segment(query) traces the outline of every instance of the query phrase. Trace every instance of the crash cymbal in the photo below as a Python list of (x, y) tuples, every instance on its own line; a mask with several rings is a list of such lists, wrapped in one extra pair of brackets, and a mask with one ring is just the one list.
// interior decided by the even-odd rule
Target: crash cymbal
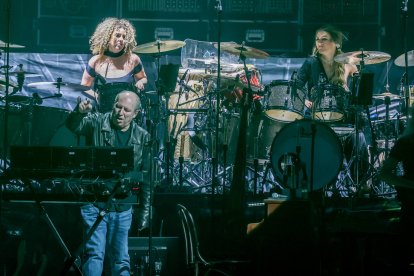
[(373, 94), (373, 98), (376, 99), (380, 99), (384, 100), (387, 96), (388, 97), (392, 100), (397, 99), (401, 99), (402, 97), (398, 95), (393, 94), (389, 92), (385, 92), (380, 94), (374, 95)]
[[(412, 50), (407, 52), (407, 66), (414, 66), (414, 50)], [(397, 66), (405, 67), (405, 53), (396, 58), (394, 62)]]
[[(9, 48), (25, 48), (25, 46), (16, 44), (9, 44)], [(1, 39), (0, 42), (0, 48), (5, 48), (7, 45), (7, 43), (2, 41)]]
[[(232, 42), (224, 42), (220, 44), (221, 50), (222, 50), (231, 54), (238, 55), (242, 54), (247, 58), (255, 58), (260, 59), (269, 57), (269, 54), (261, 50), (250, 47)], [(215, 43), (214, 44), (214, 45), (217, 49), (218, 45), (219, 44)]]
[(337, 55), (334, 59), (335, 61), (340, 63), (349, 64), (360, 65), (363, 57), (365, 65), (381, 63), (389, 60), (391, 57), (389, 54), (381, 52), (375, 51), (353, 51), (355, 52), (350, 52)]
[(140, 54), (153, 54), (170, 51), (178, 49), (184, 46), (186, 42), (175, 40), (167, 40), (163, 41), (159, 40), (160, 41), (149, 42), (151, 43), (142, 44), (134, 48), (133, 52)]
[(87, 90), (91, 88), (90, 87), (79, 84), (64, 82), (35, 82), (33, 83), (29, 83), (27, 86), (31, 88), (42, 90), (46, 90), (57, 91), (60, 87), (60, 92), (82, 92)]

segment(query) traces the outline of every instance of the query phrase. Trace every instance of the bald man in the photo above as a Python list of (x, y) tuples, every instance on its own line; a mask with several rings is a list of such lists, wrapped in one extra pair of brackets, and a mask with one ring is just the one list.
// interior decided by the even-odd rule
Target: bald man
[[(132, 207), (131, 202), (137, 202), (137, 208), (138, 230), (141, 231), (148, 227), (150, 185), (148, 181), (148, 173), (150, 160), (148, 143), (150, 139), (149, 133), (136, 124), (134, 119), (140, 111), (141, 105), (138, 95), (130, 91), (122, 91), (116, 96), (112, 111), (105, 113), (92, 112), (92, 103), (88, 100), (80, 101), (74, 111), (70, 113), (66, 121), (66, 126), (73, 132), (79, 135), (85, 135), (93, 146), (105, 147), (127, 147), (132, 146), (134, 151), (134, 170), (126, 175), (141, 183), (141, 187), (138, 198), (130, 193), (128, 197), (111, 202), (108, 212), (86, 244), (82, 264), (82, 271), (84, 275), (101, 275), (104, 267), (104, 259), (108, 261), (105, 266), (110, 271), (104, 271), (110, 275), (130, 275), (130, 264), (128, 252), (128, 234), (132, 221)], [(98, 215), (104, 208), (104, 203), (81, 205), (81, 214), (84, 221), (85, 233), (89, 231), (95, 222)], [(108, 187), (110, 191), (113, 186)]]

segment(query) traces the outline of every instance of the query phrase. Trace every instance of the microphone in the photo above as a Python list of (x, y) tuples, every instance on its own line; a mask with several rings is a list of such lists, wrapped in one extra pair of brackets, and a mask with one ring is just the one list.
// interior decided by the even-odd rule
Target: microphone
[(178, 82), (180, 85), (183, 84), (184, 81), (189, 70), (190, 69), (187, 69), (181, 78)]
[(215, 7), (217, 10), (217, 11), (221, 12), (222, 10), (222, 5), (221, 0), (216, 0), (216, 4)]
[(297, 77), (297, 72), (298, 71), (294, 70), (291, 76), (291, 77), (290, 81), (296, 81)]
[(408, 10), (408, 0), (404, 0), (402, 4), (403, 4), (402, 9), (402, 11), (407, 12)]
[(400, 80), (400, 84), (403, 86), (405, 82), (406, 76), (406, 72), (404, 72)]
[(181, 88), (184, 87), (186, 91), (189, 91), (196, 92), (195, 90), (185, 83), (184, 82), (187, 74), (189, 70), (188, 68), (184, 73), (182, 77), (178, 80), (178, 84), (181, 86), (180, 91), (181, 93)]
[[(294, 70), (291, 76), (287, 94), (289, 94), (289, 91), (291, 88), (292, 92), (291, 90), (292, 97), (294, 97), (297, 93), (296, 88), (297, 72), (298, 71)], [(293, 100), (293, 98), (291, 99)]]
[(18, 67), (19, 65), (19, 71), (17, 71), (17, 77), (18, 87), (18, 91), (22, 91), (23, 84), (25, 79), (23, 68), (23, 64), (19, 64)]

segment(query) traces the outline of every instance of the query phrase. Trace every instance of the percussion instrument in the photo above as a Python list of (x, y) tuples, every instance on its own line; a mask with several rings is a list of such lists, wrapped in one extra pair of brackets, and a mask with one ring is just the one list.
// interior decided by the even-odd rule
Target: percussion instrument
[(336, 56), (335, 57), (334, 59), (336, 62), (348, 64), (361, 65), (363, 60), (365, 65), (381, 63), (389, 60), (391, 57), (389, 54), (381, 52), (375, 51), (355, 51), (353, 52), (343, 53)]
[(271, 82), (271, 84), (267, 86), (267, 101), (265, 109), (266, 109), (265, 114), (271, 119), (282, 122), (291, 122), (303, 118), (304, 103), (305, 95), (301, 90), (297, 89), (293, 82), (285, 80), (276, 80)]
[(312, 118), (316, 120), (327, 122), (335, 122), (340, 121), (343, 119), (348, 99), (349, 99), (348, 94), (341, 86), (327, 84), (324, 85), (319, 85), (312, 88), (311, 93), (312, 103), (313, 101), (312, 110)]
[[(270, 153), (270, 159), (273, 171), (277, 179), (283, 183), (283, 179), (289, 176), (286, 167), (286, 163), (289, 159), (295, 163), (295, 170), (297, 170), (299, 175), (297, 180), (299, 183), (306, 182), (308, 186), (311, 180), (311, 175), (313, 175), (313, 190), (319, 190), (336, 180), (343, 163), (343, 153), (341, 141), (332, 129), (326, 124), (316, 121), (307, 119), (303, 119), (288, 124), (283, 127), (273, 140)], [(313, 174), (311, 174), (311, 169), (313, 165)]]

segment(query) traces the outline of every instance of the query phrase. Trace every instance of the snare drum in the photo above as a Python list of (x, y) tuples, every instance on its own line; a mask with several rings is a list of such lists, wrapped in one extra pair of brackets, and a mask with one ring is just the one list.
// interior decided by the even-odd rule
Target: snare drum
[(295, 87), (290, 81), (284, 80), (274, 80), (267, 88), (268, 92), (267, 101), (267, 105), (265, 113), (267, 117), (274, 120), (284, 122), (291, 122), (303, 118), (304, 101), (305, 97), (303, 92)]
[(312, 107), (312, 115), (313, 119), (322, 121), (327, 122), (334, 122), (341, 121), (344, 117), (345, 108), (347, 100), (347, 92), (340, 86), (328, 84), (313, 87), (311, 91), (311, 96), (313, 104)]
[[(271, 164), (276, 177), (282, 181), (286, 175), (283, 162), (289, 157), (294, 157), (300, 159), (300, 167), (296, 167), (299, 171), (299, 184), (304, 180), (309, 184), (311, 180), (311, 169), (313, 164), (313, 190), (318, 190), (332, 183), (336, 180), (343, 163), (343, 151), (341, 142), (336, 134), (327, 124), (309, 119), (304, 119), (293, 122), (284, 126), (273, 140), (271, 150)], [(312, 155), (312, 147), (314, 155)]]

